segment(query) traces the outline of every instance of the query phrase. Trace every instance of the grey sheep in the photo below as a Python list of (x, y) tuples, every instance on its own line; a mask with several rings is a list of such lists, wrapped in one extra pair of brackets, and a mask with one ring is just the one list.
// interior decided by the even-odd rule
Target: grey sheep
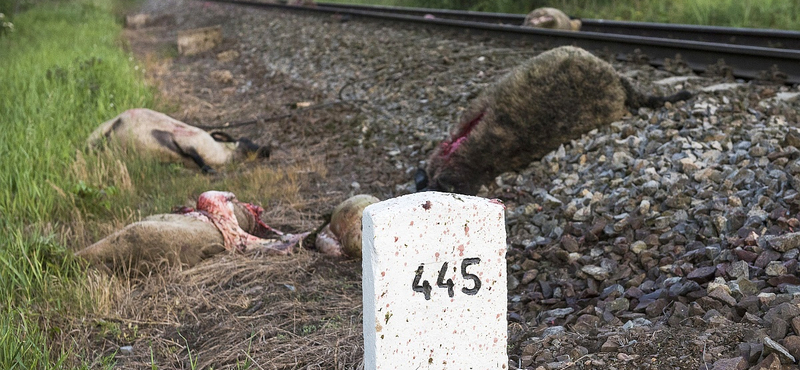
[(518, 66), (473, 100), (461, 117), (460, 122), (451, 129), (449, 137), (434, 149), (428, 160), (426, 169), (418, 172), (415, 179), (418, 191), (429, 190), (475, 195), (480, 187), (504, 172), (521, 169), (567, 142), (597, 128), (621, 119), (627, 111), (626, 107), (660, 107), (665, 103), (688, 99), (692, 96), (687, 90), (665, 97), (650, 96), (637, 91), (627, 79), (619, 75), (610, 64), (577, 47), (565, 46), (545, 52)]

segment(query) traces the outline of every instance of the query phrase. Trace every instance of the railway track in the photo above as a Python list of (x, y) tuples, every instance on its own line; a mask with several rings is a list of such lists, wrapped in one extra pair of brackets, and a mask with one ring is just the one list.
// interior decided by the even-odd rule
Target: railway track
[[(617, 34), (718, 43), (762, 47), (800, 50), (800, 32), (779, 30), (704, 26), (677, 24), (634, 22), (613, 21), (598, 19), (581, 19), (582, 25), (582, 31), (609, 34)], [(502, 13), (494, 13), (437, 9), (342, 4), (333, 3), (318, 3), (319, 6), (333, 8), (381, 12), (417, 16), (434, 15), (436, 18), (495, 24), (503, 24), (517, 26), (523, 23), (526, 15)]]
[[(746, 79), (774, 79), (790, 84), (800, 84), (800, 32), (701, 26), (657, 24), (595, 20), (583, 20), (582, 31), (578, 32), (520, 27), (524, 16), (509, 14), (427, 9), (319, 3), (314, 7), (303, 7), (244, 0), (212, 0), (219, 2), (256, 7), (290, 9), (298, 11), (348, 15), (352, 17), (418, 23), (436, 27), (454, 27), (482, 33), (492, 37), (508, 37), (525, 38), (551, 46), (575, 45), (588, 50), (610, 52), (619, 60), (633, 61), (643, 55), (648, 63), (657, 67), (664, 66), (666, 59), (675, 59), (679, 54), (681, 61), (697, 72), (705, 72), (709, 67), (723, 61), (735, 77)], [(426, 13), (435, 16), (425, 18)]]

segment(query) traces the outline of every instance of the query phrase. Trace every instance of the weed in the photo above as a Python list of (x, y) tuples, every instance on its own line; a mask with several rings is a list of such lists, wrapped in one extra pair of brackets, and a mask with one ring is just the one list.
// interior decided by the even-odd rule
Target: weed
[(308, 335), (313, 333), (317, 331), (318, 329), (316, 325), (303, 325), (302, 330), (302, 335)]
[(187, 340), (180, 332), (178, 332), (179, 336), (183, 339), (185, 344), (186, 344), (186, 349), (189, 357), (190, 367), (193, 370), (197, 369), (198, 359), (195, 354), (194, 356)]

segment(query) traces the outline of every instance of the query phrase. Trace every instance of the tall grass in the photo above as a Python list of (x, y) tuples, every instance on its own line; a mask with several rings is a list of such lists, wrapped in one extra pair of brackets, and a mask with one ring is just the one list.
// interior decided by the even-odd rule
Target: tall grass
[(442, 8), (511, 13), (526, 13), (535, 8), (548, 6), (558, 8), (573, 17), (651, 22), (695, 24), (719, 26), (800, 30), (800, 1), (794, 0), (676, 0), (672, 1), (652, 0), (465, 0), (325, 0), (333, 2), (420, 7)]
[(58, 368), (75, 349), (61, 346), (57, 351), (51, 348), (53, 333), (59, 332), (57, 317), (65, 312), (80, 293), (82, 272), (57, 231), (69, 223), (82, 196), (101, 197), (104, 190), (80, 183), (71, 168), (84, 139), (96, 125), (126, 107), (153, 105), (153, 93), (144, 83), (131, 58), (121, 51), (118, 37), (121, 28), (110, 13), (109, 2), (82, 2), (46, 3), (14, 16), (15, 31), (0, 36), (0, 121), (0, 248), (0, 369)]
[(204, 191), (214, 189), (234, 191), (240, 199), (262, 203), (274, 199), (291, 205), (299, 201), (299, 172), (310, 171), (324, 174), (324, 167), (312, 158), (291, 168), (279, 169), (263, 167), (217, 169), (230, 176), (208, 177), (176, 165), (162, 165), (154, 159), (128, 153), (121, 149), (92, 152), (85, 147), (85, 139), (100, 123), (129, 108), (144, 107), (156, 109), (155, 91), (144, 83), (142, 66), (122, 49), (121, 27), (111, 10), (122, 4), (114, 0), (37, 1), (27, 3), (30, 9), (14, 15), (15, 31), (0, 35), (0, 181), (0, 369), (39, 369), (112, 366), (114, 358), (88, 353), (86, 340), (92, 336), (71, 333), (91, 332), (91, 327), (79, 323), (93, 315), (113, 315), (114, 279), (88, 274), (72, 256), (72, 250), (84, 247), (128, 223), (150, 214), (166, 212)]

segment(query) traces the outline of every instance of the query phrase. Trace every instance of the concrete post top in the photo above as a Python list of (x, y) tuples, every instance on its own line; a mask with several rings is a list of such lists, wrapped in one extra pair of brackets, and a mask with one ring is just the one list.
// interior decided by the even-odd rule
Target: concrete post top
[(370, 205), (365, 209), (364, 213), (377, 214), (385, 210), (392, 211), (408, 210), (412, 211), (421, 210), (429, 211), (433, 209), (437, 209), (436, 205), (445, 207), (452, 210), (453, 206), (450, 202), (454, 201), (463, 202), (464, 205), (471, 205), (475, 207), (486, 207), (488, 211), (495, 208), (499, 211), (505, 210), (505, 206), (498, 200), (484, 198), (459, 194), (429, 191), (410, 194), (380, 202)]

